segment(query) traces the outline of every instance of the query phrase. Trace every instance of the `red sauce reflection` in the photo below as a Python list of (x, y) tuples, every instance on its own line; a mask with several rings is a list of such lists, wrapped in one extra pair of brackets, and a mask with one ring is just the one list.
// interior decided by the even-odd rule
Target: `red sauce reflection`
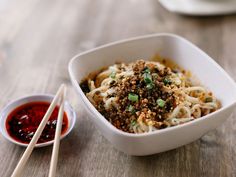
[[(9, 135), (14, 139), (19, 142), (28, 144), (31, 140), (39, 125), (50, 104), (51, 103), (45, 102), (32, 102), (20, 106), (18, 107), (9, 114), (7, 118), (6, 124), (6, 128)], [(54, 138), (56, 127), (57, 121), (57, 117), (59, 109), (60, 108), (56, 107), (53, 112), (44, 129), (37, 143), (42, 143), (53, 140)], [(62, 133), (63, 135), (66, 131), (68, 127), (68, 119), (66, 113), (64, 112), (63, 122), (62, 127)]]

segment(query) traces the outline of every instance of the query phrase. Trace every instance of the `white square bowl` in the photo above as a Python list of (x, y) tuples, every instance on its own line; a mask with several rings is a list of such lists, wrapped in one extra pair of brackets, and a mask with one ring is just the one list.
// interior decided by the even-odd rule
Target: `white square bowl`
[[(69, 64), (69, 72), (72, 83), (79, 97), (78, 98), (82, 100), (89, 114), (92, 121), (104, 136), (107, 139), (118, 149), (128, 154), (140, 156), (153, 154), (173, 149), (197, 140), (207, 132), (222, 124), (231, 114), (236, 104), (236, 84), (224, 70), (211, 58), (207, 54), (185, 39), (173, 34), (152, 34), (154, 35), (149, 35), (125, 40), (105, 45), (80, 54), (74, 57)], [(197, 77), (202, 84), (214, 93), (214, 94), (221, 102), (222, 108), (210, 114), (193, 121), (177, 126), (155, 131), (150, 133), (136, 134), (127, 133), (117, 129), (102, 116), (89, 101), (79, 86), (80, 81), (91, 72), (95, 71), (105, 66), (113, 65), (116, 61), (131, 62), (140, 59), (149, 59), (156, 54), (172, 59), (176, 63), (185, 69), (191, 71), (193, 75)]]

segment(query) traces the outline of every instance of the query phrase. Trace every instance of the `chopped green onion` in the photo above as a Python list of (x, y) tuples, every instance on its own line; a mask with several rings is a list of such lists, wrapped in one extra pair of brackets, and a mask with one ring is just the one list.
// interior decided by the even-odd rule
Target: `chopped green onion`
[(146, 86), (148, 90), (149, 90), (153, 89), (154, 85), (155, 84), (149, 83), (151, 84), (147, 84), (147, 86)]
[(163, 81), (165, 85), (170, 84), (173, 82), (168, 78), (166, 76)]
[(136, 112), (133, 106), (131, 105), (129, 105), (127, 109), (127, 110), (133, 114)]
[(130, 112), (134, 111), (132, 110), (134, 109), (132, 105), (129, 105), (128, 110)]
[(147, 67), (146, 67), (143, 72), (146, 73), (150, 74), (151, 72), (149, 68)]
[(205, 97), (205, 102), (212, 102), (213, 101), (212, 97), (207, 97), (206, 99)]
[(162, 108), (163, 107), (165, 106), (165, 101), (161, 99), (158, 99), (157, 102), (158, 106)]
[(144, 73), (143, 78), (144, 76), (144, 80), (146, 84), (152, 83), (152, 76), (150, 74), (146, 73)]
[(116, 72), (114, 71), (112, 71), (110, 75), (109, 74), (110, 78), (115, 79), (116, 75)]
[(131, 93), (129, 93), (128, 98), (129, 100), (134, 102), (138, 101), (138, 95)]
[(132, 120), (131, 122), (131, 126), (135, 126), (137, 122), (135, 121), (137, 120)]

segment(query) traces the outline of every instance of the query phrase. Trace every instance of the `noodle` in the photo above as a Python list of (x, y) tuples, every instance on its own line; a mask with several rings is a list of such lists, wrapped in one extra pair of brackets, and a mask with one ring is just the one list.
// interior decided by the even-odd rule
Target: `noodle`
[(90, 101), (103, 116), (117, 128), (130, 133), (140, 133), (156, 131), (156, 130), (185, 123), (201, 117), (215, 111), (220, 108), (220, 103), (208, 90), (200, 85), (194, 85), (189, 75), (184, 71), (178, 68), (170, 68), (159, 62), (139, 60), (128, 64), (122, 63), (113, 65), (100, 72), (96, 76), (84, 79), (80, 84), (82, 89)]

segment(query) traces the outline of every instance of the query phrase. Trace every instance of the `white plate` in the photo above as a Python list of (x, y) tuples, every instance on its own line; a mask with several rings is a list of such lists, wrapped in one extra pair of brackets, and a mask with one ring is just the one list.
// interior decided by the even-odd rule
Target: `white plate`
[[(16, 100), (14, 100), (4, 107), (0, 115), (0, 131), (5, 138), (11, 142), (16, 144), (22, 146), (26, 147), (28, 144), (17, 141), (11, 137), (8, 133), (6, 129), (6, 123), (7, 117), (13, 110), (19, 106), (27, 103), (41, 101), (50, 102), (53, 100), (54, 96), (55, 95), (43, 94), (38, 94), (36, 95), (32, 95), (23, 97)], [(76, 119), (76, 114), (75, 112), (68, 102), (66, 100), (65, 105), (65, 111), (67, 115), (68, 119), (68, 128), (66, 132), (61, 136), (61, 139), (68, 135), (74, 127)], [(42, 147), (47, 146), (53, 144), (54, 140), (53, 140), (43, 143), (36, 144), (35, 147)]]
[[(91, 120), (106, 138), (118, 149), (130, 155), (147, 155), (169, 150), (189, 143), (196, 140), (202, 136), (207, 132), (215, 128), (220, 125), (230, 116), (234, 109), (236, 104), (236, 84), (229, 76), (214, 60), (201, 50), (185, 39), (176, 35), (170, 34), (154, 34), (141, 37), (116, 42), (79, 54), (72, 59), (69, 64), (69, 72), (72, 83), (75, 89), (78, 94), (78, 98), (82, 100), (90, 116), (89, 116)], [(117, 61), (131, 62), (140, 59), (151, 59), (156, 53), (164, 57), (172, 59), (176, 63), (186, 69), (191, 71), (201, 82), (205, 86), (210, 89), (221, 102), (222, 108), (210, 114), (190, 122), (177, 126), (142, 134), (133, 134), (124, 132), (116, 128), (101, 115), (89, 101), (81, 89), (79, 84), (83, 78), (87, 76), (90, 72), (95, 71), (105, 66), (113, 65)]]
[(159, 0), (160, 3), (167, 9), (172, 12), (174, 12), (187, 15), (200, 15), (198, 16), (207, 15), (220, 15), (231, 14), (236, 12), (236, 0)]

